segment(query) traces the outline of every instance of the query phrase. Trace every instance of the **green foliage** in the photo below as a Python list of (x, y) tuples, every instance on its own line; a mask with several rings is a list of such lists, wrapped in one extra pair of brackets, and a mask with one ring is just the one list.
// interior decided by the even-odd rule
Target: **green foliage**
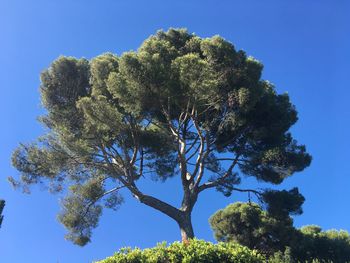
[(95, 203), (95, 202), (104, 192), (100, 178), (94, 178), (82, 185), (73, 185), (70, 189), (73, 194), (65, 198), (62, 203), (63, 211), (59, 214), (58, 219), (69, 231), (69, 234), (65, 236), (68, 239), (79, 245), (85, 245), (89, 240), (91, 233), (91, 229), (97, 226), (99, 217), (102, 211), (102, 206)]
[[(297, 121), (297, 112), (287, 94), (277, 94), (274, 87), (270, 82), (261, 79), (263, 65), (221, 37), (201, 38), (182, 29), (170, 29), (166, 32), (159, 31), (144, 41), (138, 50), (124, 53), (120, 56), (109, 53), (103, 54), (90, 60), (63, 56), (54, 61), (41, 75), (41, 101), (47, 112), (39, 119), (49, 132), (35, 143), (19, 146), (13, 153), (12, 162), (21, 174), (20, 180), (8, 178), (13, 185), (22, 187), (25, 192), (29, 192), (29, 187), (34, 184), (46, 184), (54, 193), (69, 187), (68, 195), (62, 203), (63, 210), (59, 218), (70, 232), (67, 236), (76, 243), (84, 244), (90, 240), (92, 228), (96, 227), (103, 207), (116, 209), (122, 200), (119, 190), (123, 187), (144, 203), (148, 200), (136, 184), (142, 176), (161, 181), (180, 174), (184, 198), (181, 209), (192, 209), (200, 192), (214, 187), (228, 197), (246, 174), (262, 181), (278, 184), (295, 172), (301, 171), (310, 164), (311, 158), (304, 146), (297, 143), (289, 132), (290, 127)], [(178, 220), (182, 212), (153, 199), (147, 204)], [(300, 212), (297, 207), (291, 206), (287, 211)]]
[(262, 252), (262, 253), (271, 255), (275, 252), (283, 249), (292, 241), (294, 229), (292, 226), (293, 221), (290, 217), (279, 220), (270, 215), (265, 211), (263, 211), (259, 205), (254, 203), (244, 203), (238, 202), (229, 205), (225, 208), (216, 212), (209, 220), (211, 226), (213, 230), (216, 240), (227, 242), (237, 242), (252, 249), (256, 249)]
[[(290, 247), (286, 247), (285, 251), (282, 254), (282, 251), (277, 251), (274, 255), (269, 258), (268, 262), (271, 263), (296, 263), (296, 261), (294, 261), (293, 256), (292, 256)], [(316, 263), (315, 261), (314, 263)]]
[(3, 217), (2, 213), (5, 205), (5, 201), (4, 200), (0, 200), (0, 227), (1, 227), (3, 219)]
[(293, 249), (293, 253), (296, 258), (302, 261), (305, 260), (309, 260), (317, 258), (322, 262), (326, 262), (330, 261), (335, 262), (350, 262), (350, 236), (348, 232), (343, 230), (338, 231), (336, 230), (331, 230), (323, 231), (320, 227), (313, 225), (309, 226), (305, 226), (300, 229), (298, 242), (294, 245)]
[(265, 191), (262, 196), (262, 199), (267, 206), (267, 210), (270, 215), (276, 218), (283, 219), (289, 217), (289, 215), (298, 215), (302, 214), (302, 209), (301, 207), (305, 200), (305, 199), (299, 192), (298, 188), (294, 188), (288, 191), (284, 190), (280, 191), (270, 190)]
[[(214, 233), (215, 237), (218, 241), (231, 242), (237, 242), (252, 249), (255, 249), (269, 257), (269, 262), (277, 263), (281, 262), (285, 263), (304, 262), (322, 262), (326, 263), (331, 262), (337, 263), (344, 262), (350, 262), (350, 236), (348, 232), (342, 230), (340, 231), (333, 230), (323, 231), (320, 227), (315, 225), (305, 226), (300, 229), (293, 228), (293, 221), (287, 211), (283, 217), (280, 213), (269, 213), (269, 210), (265, 211), (258, 205), (254, 203), (242, 203), (238, 202), (230, 205), (223, 209), (216, 212), (210, 219), (210, 223)], [(282, 204), (283, 196), (288, 196), (288, 192), (283, 192), (279, 201), (279, 208), (284, 211)], [(289, 198), (286, 198), (285, 208), (292, 207)], [(289, 213), (293, 213), (294, 209), (290, 209)]]
[(164, 243), (160, 244), (153, 248), (141, 250), (137, 248), (133, 249), (129, 248), (123, 248), (113, 256), (98, 262), (99, 263), (168, 263), (202, 263), (232, 262), (251, 263), (255, 263), (264, 262), (264, 258), (255, 251), (233, 243), (222, 243), (214, 244), (200, 240), (192, 239), (188, 244), (176, 242), (173, 243), (168, 246)]

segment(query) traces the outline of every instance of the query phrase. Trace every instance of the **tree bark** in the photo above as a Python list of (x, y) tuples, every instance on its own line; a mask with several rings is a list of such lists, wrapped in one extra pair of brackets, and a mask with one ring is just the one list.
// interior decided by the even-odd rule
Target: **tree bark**
[(134, 192), (135, 197), (142, 203), (155, 209), (163, 213), (172, 218), (176, 221), (178, 222), (180, 219), (181, 215), (181, 211), (167, 203), (164, 202), (154, 197), (147, 195), (143, 194), (139, 191), (136, 195)]
[(194, 237), (194, 233), (191, 218), (191, 213), (189, 212), (181, 212), (181, 218), (178, 222), (178, 224), (180, 228), (182, 242), (187, 243), (189, 239), (195, 238)]
[(176, 221), (178, 224), (180, 229), (182, 242), (188, 242), (188, 240), (194, 238), (194, 233), (191, 218), (191, 214), (194, 203), (196, 200), (184, 198), (187, 200), (183, 203), (183, 206), (180, 210), (156, 198), (142, 193), (134, 189), (133, 188), (134, 195), (140, 202), (157, 210), (165, 214)]

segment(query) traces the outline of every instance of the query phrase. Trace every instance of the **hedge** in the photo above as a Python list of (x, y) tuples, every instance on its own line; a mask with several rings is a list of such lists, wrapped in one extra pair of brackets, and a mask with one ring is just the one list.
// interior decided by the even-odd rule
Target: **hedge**
[(138, 248), (133, 249), (129, 248), (122, 248), (112, 256), (96, 263), (181, 263), (216, 263), (220, 262), (231, 263), (261, 263), (265, 262), (264, 257), (260, 255), (257, 251), (248, 248), (235, 243), (221, 243), (215, 244), (201, 240), (193, 239), (186, 244), (178, 242), (175, 242), (167, 246), (166, 242), (160, 243), (155, 247), (142, 250)]

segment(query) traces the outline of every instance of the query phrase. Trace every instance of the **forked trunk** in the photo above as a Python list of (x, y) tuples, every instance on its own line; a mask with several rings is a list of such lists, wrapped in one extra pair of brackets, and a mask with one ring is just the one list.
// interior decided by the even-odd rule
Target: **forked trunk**
[(132, 189), (135, 197), (142, 203), (151, 207), (165, 214), (175, 220), (178, 224), (180, 228), (182, 241), (183, 242), (187, 243), (189, 239), (194, 238), (194, 233), (192, 225), (191, 216), (191, 212), (194, 204), (196, 200), (196, 198), (192, 200), (188, 198), (184, 201), (182, 209), (178, 209), (158, 199), (148, 195), (143, 194), (137, 190)]

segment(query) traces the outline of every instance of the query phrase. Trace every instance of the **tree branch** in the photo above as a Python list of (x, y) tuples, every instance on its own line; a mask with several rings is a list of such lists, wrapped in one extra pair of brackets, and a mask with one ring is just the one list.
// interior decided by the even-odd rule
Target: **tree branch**
[(257, 190), (251, 189), (246, 189), (234, 188), (231, 190), (241, 192), (248, 192), (253, 193), (257, 196), (259, 197), (263, 194)]
[(193, 153), (188, 157), (187, 157), (186, 161), (187, 163), (197, 154), (199, 149), (200, 149), (201, 144), (199, 144)]
[(186, 151), (186, 154), (188, 154), (198, 141), (199, 137), (198, 135), (197, 135), (193, 142), (191, 144)]
[(195, 184), (194, 188), (195, 186), (196, 190), (202, 178), (204, 173), (205, 167), (204, 162), (205, 164), (205, 160), (208, 156), (210, 152), (209, 139), (209, 135), (207, 132), (205, 136), (206, 142), (206, 150), (203, 156), (201, 162), (200, 160), (199, 171)]
[[(204, 137), (200, 128), (196, 120), (194, 115), (193, 114), (189, 115), (191, 116), (192, 122), (193, 122), (200, 140), (200, 144), (198, 156), (197, 158), (195, 167), (193, 172), (191, 176), (193, 179), (196, 176), (200, 167), (200, 163), (201, 164), (204, 152), (204, 143), (205, 145)], [(194, 111), (193, 109), (192, 112)]]
[[(141, 202), (167, 215), (177, 221), (180, 220), (180, 210), (172, 206), (171, 205), (156, 198), (148, 195), (143, 194), (137, 187), (133, 181), (129, 182), (125, 180), (119, 175), (118, 174), (116, 175), (118, 179), (133, 195), (133, 196)], [(105, 149), (101, 146), (101, 151), (103, 152), (105, 160), (111, 167), (113, 169), (115, 169), (113, 165), (109, 162), (108, 158), (107, 158)]]
[(200, 192), (206, 189), (218, 186), (220, 183), (221, 182), (225, 180), (226, 178), (232, 174), (232, 171), (238, 162), (239, 160), (240, 155), (238, 154), (228, 169), (224, 175), (218, 178), (214, 181), (205, 183), (198, 187), (198, 191)]
[(176, 130), (171, 121), (169, 113), (163, 108), (163, 112), (167, 119), (168, 124), (169, 128), (171, 131), (177, 142), (177, 150), (180, 163), (179, 162), (180, 167), (182, 183), (183, 183), (184, 191), (187, 191), (187, 165), (185, 157), (186, 149), (186, 141), (181, 138), (179, 132), (180, 127), (179, 126)]
[(83, 215), (82, 214), (82, 218), (86, 218), (85, 217), (89, 211), (90, 207), (95, 204), (98, 200), (105, 196), (121, 189), (125, 187), (124, 185), (122, 186), (116, 187), (109, 190), (105, 192), (96, 198), (88, 204)]

